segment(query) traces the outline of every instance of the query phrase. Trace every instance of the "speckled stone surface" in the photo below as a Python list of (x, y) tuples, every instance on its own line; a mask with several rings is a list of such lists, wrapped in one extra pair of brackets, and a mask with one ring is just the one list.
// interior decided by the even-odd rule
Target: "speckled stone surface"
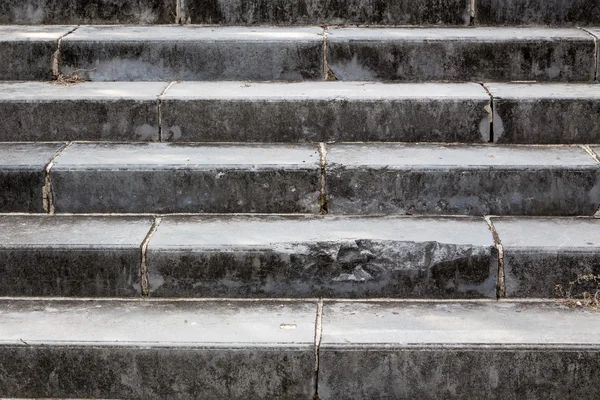
[(475, 4), (476, 12), (476, 23), (484, 25), (543, 25), (566, 26), (578, 26), (593, 25), (600, 26), (600, 3), (594, 0), (477, 0)]

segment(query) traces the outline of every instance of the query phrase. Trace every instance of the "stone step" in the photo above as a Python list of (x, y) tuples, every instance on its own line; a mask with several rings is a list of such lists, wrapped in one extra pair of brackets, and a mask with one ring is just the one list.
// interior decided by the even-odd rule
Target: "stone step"
[(194, 301), (56, 300), (2, 299), (0, 303), (0, 356), (4, 361), (2, 388), (5, 397), (186, 398), (236, 399), (259, 398), (298, 399), (435, 398), (516, 398), (526, 393), (530, 399), (592, 398), (599, 396), (597, 359), (600, 355), (600, 342), (596, 333), (600, 328), (598, 314), (590, 310), (572, 308), (556, 302), (435, 302), (380, 301), (376, 302), (300, 300), (252, 301)]
[(484, 218), (387, 216), (220, 215), (92, 215), (2, 214), (0, 218), (0, 296), (120, 297), (250, 298), (305, 297), (356, 298), (494, 298), (498, 296), (514, 298), (560, 298), (582, 299), (585, 292), (594, 293), (600, 274), (600, 218), (521, 218), (499, 217)]
[(478, 81), (487, 80), (507, 81), (524, 80), (551, 81), (594, 81), (598, 61), (595, 49), (598, 31), (572, 28), (516, 28), (494, 27), (462, 28), (326, 28), (314, 26), (282, 27), (263, 26), (259, 27), (175, 26), (87, 26), (58, 28), (50, 26), (0, 26), (0, 55), (9, 61), (0, 74), (0, 79), (9, 80), (29, 79), (46, 80), (52, 75), (96, 81), (217, 80), (278, 80), (282, 81), (319, 80)]
[(0, 141), (171, 141), (194, 142), (384, 142), (494, 142), (506, 144), (585, 144), (600, 143), (600, 85), (592, 83), (430, 83), (334, 82), (247, 82), (241, 81), (195, 82), (85, 82), (71, 85), (30, 82), (0, 82)]

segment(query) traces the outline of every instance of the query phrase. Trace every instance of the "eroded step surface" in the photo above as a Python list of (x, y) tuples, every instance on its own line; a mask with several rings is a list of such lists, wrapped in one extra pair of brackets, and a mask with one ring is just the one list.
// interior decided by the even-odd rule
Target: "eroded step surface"
[(225, 144), (211, 145), (151, 143), (123, 144), (76, 143), (66, 149), (55, 162), (50, 174), (56, 212), (126, 212), (130, 213), (151, 212), (221, 212), (318, 213), (320, 205), (320, 182), (321, 176), (320, 157), (317, 145), (231, 145)]
[(441, 298), (496, 297), (497, 255), (491, 233), (483, 219), (447, 218), (375, 217), (233, 216), (214, 216), (164, 217), (148, 245), (147, 262), (151, 296), (182, 297), (314, 297), (378, 297)]
[(459, 214), (482, 215), (594, 215), (600, 203), (600, 163), (580, 147), (494, 146), (373, 144), (328, 144), (326, 171), (328, 209), (330, 213), (408, 213)]
[(153, 219), (149, 217), (103, 217), (28, 215), (0, 215), (0, 273), (3, 277), (0, 283), (0, 295), (37, 296), (134, 296), (140, 294), (140, 278), (141, 246), (152, 225)]
[(317, 304), (313, 302), (191, 302), (105, 301), (50, 301), (0, 300), (0, 354), (4, 367), (0, 373), (1, 388), (4, 396), (24, 397), (139, 398), (181, 398), (242, 399), (255, 398), (312, 399), (314, 394), (315, 366), (314, 339)]
[(572, 0), (568, 1), (558, 0), (475, 0), (475, 15), (476, 23), (486, 25), (553, 25), (558, 26), (573, 25), (577, 26), (588, 25), (595, 25), (600, 26), (600, 6), (596, 0)]
[(524, 396), (533, 399), (560, 399), (570, 397), (592, 398), (600, 396), (600, 389), (596, 383), (600, 378), (597, 362), (600, 352), (600, 338), (595, 334), (600, 328), (600, 319), (597, 312), (571, 308), (557, 303), (511, 303), (507, 302), (463, 303), (332, 303), (326, 302), (323, 309), (322, 334), (319, 362), (319, 396), (323, 399), (405, 398), (433, 399), (446, 398), (477, 398), (504, 399)]
[(263, 141), (274, 142), (293, 141), (396, 141), (489, 142), (489, 96), (481, 86), (473, 83), (451, 84), (394, 84), (347, 82), (258, 83), (253, 82), (181, 82), (173, 85), (161, 99), (162, 140), (201, 141)]
[(595, 39), (585, 31), (575, 29), (527, 28), (451, 28), (330, 28), (327, 37), (327, 65), (339, 80), (405, 80), (414, 81), (437, 80), (458, 80), (477, 81), (486, 80), (593, 81), (596, 62)]
[(154, 27), (102, 27), (84, 26), (63, 39), (61, 45), (61, 72), (66, 75), (77, 74), (83, 78), (95, 81), (210, 80), (322, 80), (323, 64), (323, 29), (318, 27), (259, 27), (255, 28), (233, 27), (166, 26)]

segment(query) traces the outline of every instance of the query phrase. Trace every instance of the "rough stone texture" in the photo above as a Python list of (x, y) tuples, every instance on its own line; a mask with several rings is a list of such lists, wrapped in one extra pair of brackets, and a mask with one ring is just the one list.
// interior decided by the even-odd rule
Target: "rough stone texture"
[(585, 32), (577, 29), (519, 28), (429, 28), (331, 28), (327, 37), (327, 65), (339, 80), (397, 80), (410, 81), (443, 80), (465, 80), (470, 81), (491, 80), (594, 81), (595, 53), (594, 39)]
[(600, 25), (600, 3), (596, 0), (476, 0), (475, 4), (476, 14), (476, 23), (487, 25), (513, 25), (530, 24), (563, 26)]
[(600, 165), (580, 147), (533, 147), (524, 146), (500, 147), (469, 145), (338, 144), (328, 146), (326, 174), (329, 213), (377, 213), (500, 215), (593, 215), (600, 203)]
[(184, 82), (171, 87), (161, 99), (163, 139), (187, 141), (247, 141), (262, 142), (349, 141), (401, 141), (474, 142), (489, 141), (489, 96), (481, 86), (473, 83), (455, 84), (396, 84), (341, 82), (261, 83), (228, 82)]
[(493, 97), (494, 123), (494, 141), (500, 143), (559, 144), (590, 143), (600, 143), (600, 84), (511, 84), (491, 83), (485, 85)]
[(175, 23), (175, 16), (176, 0), (39, 0), (3, 0), (0, 4), (0, 24), (23, 24), (27, 25), (54, 24), (151, 24), (155, 23), (166, 24)]
[(313, 80), (322, 78), (323, 64), (323, 29), (316, 27), (263, 27), (255, 28), (233, 27), (200, 27), (178, 26), (146, 27), (87, 27), (80, 28), (61, 42), (62, 73), (68, 75), (76, 72), (84, 78), (95, 81), (209, 80)]
[[(0, 80), (52, 80), (52, 57), (58, 47), (59, 38), (71, 31), (76, 26), (0, 26), (0, 72)], [(0, 4), (0, 22), (2, 17), (2, 4)]]
[(57, 159), (51, 172), (56, 212), (155, 212), (159, 213), (180, 212), (265, 212), (274, 213), (319, 212), (320, 158), (316, 145), (212, 145), (149, 143), (127, 144), (91, 144), (73, 144)]
[(59, 143), (30, 143), (26, 144), (12, 143), (0, 143), (0, 212), (43, 212), (43, 187), (45, 183), (45, 168), (52, 158), (65, 144)]
[(144, 83), (82, 83), (69, 86), (37, 82), (24, 82), (20, 83), (0, 83), (0, 141), (100, 140), (118, 140), (147, 141), (158, 140), (158, 96), (169, 84), (160, 82)]
[(0, 393), (8, 397), (45, 397), (180, 399), (248, 399), (253, 398), (312, 399), (314, 390), (314, 326), (317, 305), (312, 303), (278, 302), (263, 303), (245, 302), (65, 301), (5, 301), (0, 302)]
[(464, 0), (338, 0), (334, 1), (322, 0), (301, 0), (292, 2), (284, 0), (186, 0), (183, 9), (183, 19), (189, 23), (234, 24), (363, 24), (390, 25), (431, 25), (435, 24), (462, 25), (469, 24), (470, 12), (469, 2)]
[(391, 217), (215, 216), (197, 217), (165, 217), (154, 234), (148, 247), (147, 261), (151, 296), (182, 297), (200, 296), (207, 297), (432, 297), (442, 298), (496, 297), (497, 255), (489, 229), (483, 220), (463, 219)]
[(125, 217), (80, 217), (37, 215), (25, 216), (15, 216), (5, 215), (0, 217), (0, 296), (132, 296), (140, 292), (139, 282), (141, 255), (141, 245), (152, 224), (151, 218)]
[(433, 303), (326, 303), (323, 312), (323, 334), (320, 348), (319, 379), (319, 398), (324, 399), (372, 399), (376, 398), (429, 399), (467, 398), (504, 399), (526, 398), (534, 399), (594, 398), (600, 396), (600, 372), (596, 366), (600, 352), (600, 341), (596, 333), (600, 328), (598, 314), (592, 311), (573, 310), (555, 303)]
[[(600, 275), (600, 219), (567, 218), (537, 219), (493, 218), (493, 223), (503, 245), (506, 294), (510, 297), (542, 297), (553, 298), (558, 295), (556, 285), (561, 285), (563, 294), (571, 289), (569, 283), (585, 275)], [(572, 292), (573, 297), (580, 296), (586, 291), (596, 292), (597, 286), (590, 281), (582, 282), (574, 286)]]

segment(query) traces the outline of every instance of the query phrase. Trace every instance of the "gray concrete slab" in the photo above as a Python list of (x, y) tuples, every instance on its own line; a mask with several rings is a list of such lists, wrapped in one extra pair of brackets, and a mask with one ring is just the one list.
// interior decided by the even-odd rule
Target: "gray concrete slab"
[(376, 297), (432, 297), (443, 298), (496, 297), (497, 256), (490, 231), (483, 219), (448, 218), (370, 217), (238, 216), (221, 216), (165, 217), (149, 242), (147, 260), (151, 296), (182, 297)]
[(470, 18), (469, 2), (464, 0), (448, 0), (441, 2), (434, 0), (377, 0), (373, 1), (357, 0), (349, 0), (334, 2), (318, 0), (304, 0), (292, 2), (281, 0), (258, 1), (226, 0), (209, 1), (205, 0), (187, 0), (182, 8), (183, 19), (189, 23), (230, 24), (347, 24), (404, 25), (434, 25), (438, 24), (453, 25), (468, 25)]
[(45, 184), (45, 168), (52, 158), (65, 144), (61, 143), (0, 143), (0, 189), (0, 212), (43, 212), (43, 188)]
[(0, 83), (0, 141), (98, 140), (158, 141), (158, 97), (167, 86), (166, 82), (138, 83), (134, 82), (100, 83), (88, 82), (71, 85), (65, 85), (37, 82), (20, 82), (18, 83)]
[(176, 1), (154, 0), (130, 0), (117, 2), (109, 0), (5, 0), (0, 5), (0, 24), (48, 25), (57, 24), (167, 24), (175, 22)]
[(459, 145), (372, 144), (336, 144), (327, 146), (327, 163), (326, 172), (328, 207), (330, 213), (365, 214), (399, 213), (418, 214), (519, 215), (593, 215), (600, 203), (600, 165), (580, 147), (559, 147)]
[[(504, 251), (504, 264), (506, 295), (510, 297), (543, 297), (552, 298), (565, 296), (570, 289), (573, 297), (581, 296), (585, 291), (594, 291), (596, 284), (592, 281), (581, 281), (570, 288), (570, 283), (586, 275), (600, 275), (600, 219), (564, 218), (526, 219), (520, 218), (493, 218), (493, 223), (503, 245)], [(557, 285), (561, 286), (563, 294), (557, 293)]]
[[(0, 67), (0, 80), (52, 80), (52, 58), (58, 47), (58, 40), (76, 26), (0, 26)], [(5, 5), (0, 5), (0, 22), (3, 17), (2, 9)]]
[(33, 397), (171, 398), (247, 399), (254, 398), (312, 399), (314, 388), (314, 341), (316, 304), (308, 302), (276, 302), (128, 301), (37, 301), (1, 300), (0, 305), (0, 354), (5, 362), (2, 372), (3, 395)]
[(524, 397), (534, 399), (558, 399), (572, 396), (586, 398), (600, 396), (600, 390), (596, 384), (600, 376), (596, 367), (600, 349), (600, 341), (595, 333), (600, 329), (600, 320), (596, 312), (570, 308), (556, 303), (465, 302), (393, 303), (326, 303), (323, 310), (322, 335), (319, 361), (319, 397), (323, 399), (401, 398), (437, 399), (442, 398), (484, 398), (495, 399)]
[(93, 81), (138, 81), (171, 80), (315, 80), (322, 78), (323, 64), (323, 29), (318, 27), (205, 27), (197, 26), (123, 27), (87, 27), (80, 28), (61, 42), (62, 74), (69, 75), (74, 73)]
[(476, 14), (476, 23), (486, 25), (542, 25), (565, 26), (600, 25), (600, 6), (596, 0), (572, 0), (568, 1), (558, 0), (476, 0), (475, 4)]
[(486, 83), (485, 86), (490, 92), (493, 97), (494, 123), (494, 141), (500, 143), (550, 144), (600, 143), (600, 85), (594, 84), (553, 83), (549, 84), (524, 84)]
[(0, 271), (3, 278), (0, 283), (0, 295), (7, 296), (134, 296), (140, 292), (139, 280), (141, 257), (141, 245), (153, 222), (151, 218), (129, 217), (85, 217), (37, 215), (22, 216), (8, 215), (0, 215)]
[(319, 212), (320, 169), (320, 157), (316, 145), (230, 145), (226, 144), (214, 145), (151, 143), (121, 144), (79, 143), (71, 146), (57, 159), (51, 172), (56, 212), (160, 212), (239, 212), (302, 213)]
[(184, 82), (173, 85), (161, 99), (161, 115), (163, 138), (175, 141), (245, 141), (264, 142), (347, 141), (423, 141), (474, 142), (489, 141), (489, 96), (480, 85), (472, 83), (459, 84), (411, 83), (395, 84), (348, 82), (309, 82), (287, 83), (225, 82)]
[(331, 28), (327, 37), (327, 61), (329, 67), (339, 80), (398, 80), (405, 81), (456, 80), (477, 81), (486, 80), (593, 81), (595, 64), (595, 41), (586, 32), (575, 29), (527, 28), (511, 28), (492, 27), (471, 29), (449, 28)]

